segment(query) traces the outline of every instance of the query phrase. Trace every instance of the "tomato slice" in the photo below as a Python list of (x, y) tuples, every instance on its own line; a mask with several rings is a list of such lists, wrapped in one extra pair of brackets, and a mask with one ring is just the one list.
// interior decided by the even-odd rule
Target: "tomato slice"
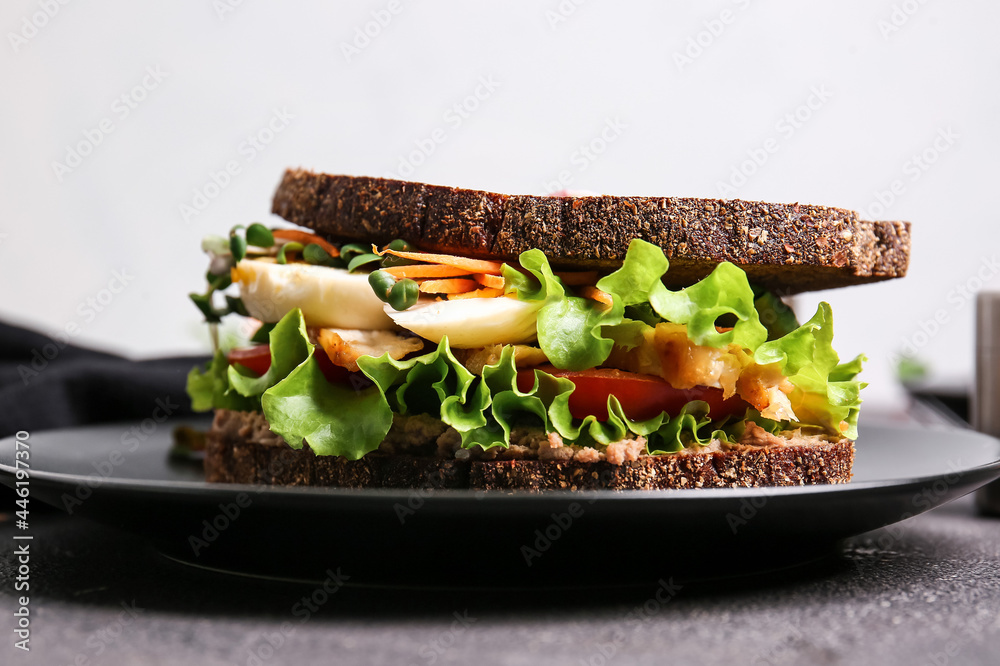
[[(230, 364), (239, 363), (259, 376), (265, 374), (269, 368), (271, 363), (270, 347), (267, 343), (254, 346), (234, 349), (227, 354), (227, 359)], [(369, 378), (361, 373), (354, 373), (343, 367), (333, 364), (326, 352), (320, 347), (316, 347), (314, 354), (318, 364), (328, 382), (335, 383), (350, 384), (362, 387), (370, 384)]]
[[(609, 395), (616, 395), (626, 416), (633, 421), (647, 420), (664, 411), (672, 415), (677, 414), (684, 404), (693, 400), (702, 400), (709, 404), (709, 414), (714, 420), (733, 414), (742, 414), (749, 405), (736, 395), (724, 400), (722, 389), (701, 386), (690, 389), (676, 389), (660, 377), (634, 373), (613, 369), (599, 368), (581, 371), (560, 370), (550, 366), (543, 366), (538, 369), (555, 376), (567, 378), (573, 382), (576, 388), (569, 398), (569, 408), (573, 417), (580, 419), (592, 415), (601, 420), (608, 420), (607, 404)], [(517, 372), (517, 384), (520, 391), (529, 391), (534, 385), (534, 369)]]
[(265, 344), (255, 345), (255, 346), (233, 349), (227, 355), (227, 359), (230, 364), (240, 364), (258, 375), (262, 375), (266, 373), (270, 366), (271, 362), (271, 358), (269, 345)]

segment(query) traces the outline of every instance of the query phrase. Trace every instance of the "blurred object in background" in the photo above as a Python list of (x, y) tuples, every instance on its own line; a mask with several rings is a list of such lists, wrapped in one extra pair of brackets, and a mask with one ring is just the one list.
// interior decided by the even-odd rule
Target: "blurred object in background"
[[(980, 292), (977, 299), (976, 320), (976, 385), (972, 403), (972, 423), (977, 430), (995, 437), (1000, 437), (1000, 292)], [(977, 503), (982, 511), (995, 515), (1000, 515), (1000, 481), (992, 483), (977, 491)]]
[(970, 390), (968, 381), (958, 377), (946, 377), (935, 374), (930, 364), (918, 358), (903, 356), (898, 361), (896, 367), (897, 378), (909, 397), (908, 412), (918, 422), (928, 425), (948, 425), (954, 427), (968, 428), (970, 423), (969, 396)]

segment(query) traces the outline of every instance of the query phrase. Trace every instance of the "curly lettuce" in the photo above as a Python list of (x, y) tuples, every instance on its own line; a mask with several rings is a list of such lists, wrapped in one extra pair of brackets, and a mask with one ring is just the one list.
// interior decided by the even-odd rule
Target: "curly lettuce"
[(860, 407), (860, 391), (866, 384), (855, 379), (865, 358), (862, 354), (848, 363), (840, 364), (838, 353), (832, 348), (833, 330), (832, 311), (828, 303), (821, 301), (814, 316), (800, 327), (777, 339), (760, 345), (753, 354), (755, 362), (762, 365), (775, 363), (795, 388), (788, 396), (800, 423), (818, 425), (851, 439), (857, 438), (857, 423)]
[(604, 362), (611, 352), (614, 342), (602, 335), (602, 327), (620, 324), (623, 318), (624, 305), (619, 299), (610, 307), (589, 299), (568, 295), (562, 282), (553, 272), (546, 256), (539, 250), (532, 249), (519, 256), (520, 265), (533, 276), (534, 280), (507, 265), (502, 268), (506, 284), (505, 293), (515, 295), (519, 300), (540, 303), (536, 325), (539, 345), (553, 364), (563, 369), (581, 370), (597, 366)]
[[(687, 325), (689, 338), (696, 344), (719, 348), (735, 343), (753, 350), (767, 338), (767, 329), (762, 325), (754, 303), (755, 298), (744, 271), (729, 262), (720, 263), (708, 276), (691, 286), (675, 292), (666, 288), (661, 279), (669, 267), (669, 262), (659, 247), (635, 238), (630, 244), (622, 267), (599, 281), (596, 287), (609, 293), (626, 306), (638, 306), (646, 304), (663, 320)], [(735, 317), (735, 324), (730, 331), (719, 332), (716, 328), (720, 318)]]
[(435, 351), (403, 361), (394, 360), (387, 354), (380, 357), (360, 357), (357, 364), (385, 397), (392, 411), (401, 415), (427, 414), (437, 418), (455, 429), (470, 446), (484, 437), (484, 430), (488, 425), (487, 414), (491, 401), (488, 389), (481, 379), (472, 373), (455, 358), (449, 347), (448, 339), (444, 336)]

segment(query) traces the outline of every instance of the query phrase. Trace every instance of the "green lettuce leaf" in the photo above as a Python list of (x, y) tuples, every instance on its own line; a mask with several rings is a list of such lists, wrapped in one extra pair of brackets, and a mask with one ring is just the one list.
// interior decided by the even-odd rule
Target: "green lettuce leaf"
[[(719, 348), (735, 343), (753, 350), (767, 339), (767, 329), (762, 325), (754, 303), (755, 298), (744, 271), (729, 262), (720, 263), (711, 274), (690, 287), (674, 292), (663, 286), (662, 277), (669, 269), (669, 262), (659, 247), (635, 238), (630, 244), (621, 268), (597, 282), (598, 288), (609, 293), (626, 307), (633, 308), (632, 313), (647, 324), (654, 325), (646, 304), (662, 319), (679, 324), (687, 324), (689, 338), (696, 344)], [(715, 329), (720, 317), (736, 317), (733, 330), (721, 333)]]
[(553, 272), (546, 256), (541, 250), (533, 249), (522, 253), (519, 257), (519, 264), (533, 276), (535, 280), (506, 264), (502, 268), (502, 274), (505, 280), (505, 294), (515, 294), (520, 301), (548, 301), (560, 298), (565, 295), (565, 288), (562, 282)]
[(692, 401), (684, 405), (677, 414), (671, 415), (665, 412), (644, 421), (632, 421), (625, 414), (617, 398), (611, 394), (608, 399), (608, 420), (600, 421), (592, 415), (580, 420), (573, 419), (568, 407), (569, 392), (556, 397), (549, 409), (550, 419), (564, 441), (584, 445), (595, 443), (605, 446), (639, 434), (647, 439), (646, 451), (650, 453), (675, 452), (692, 445), (705, 446), (714, 438), (727, 439), (727, 435), (719, 429), (711, 426), (713, 420), (708, 417), (708, 404), (701, 401)]
[(203, 368), (193, 367), (187, 377), (186, 390), (192, 402), (192, 409), (197, 412), (209, 411), (213, 409), (228, 409), (240, 411), (260, 411), (260, 402), (258, 398), (241, 396), (231, 388), (228, 374), (229, 364), (225, 354), (221, 351), (217, 351), (214, 357)]
[(384, 395), (391, 410), (400, 414), (427, 414), (440, 419), (460, 433), (464, 443), (469, 442), (470, 446), (481, 439), (488, 439), (487, 445), (498, 445), (497, 437), (487, 437), (490, 424), (487, 419), (490, 397), (488, 388), (481, 379), (467, 370), (454, 356), (449, 347), (447, 337), (443, 337), (436, 350), (418, 357), (402, 361), (393, 360), (388, 354), (378, 357), (360, 357), (357, 364)]
[(483, 382), (489, 392), (491, 407), (488, 417), (492, 439), (490, 446), (509, 446), (512, 428), (516, 426), (537, 426), (548, 432), (553, 429), (548, 410), (556, 395), (573, 390), (573, 384), (569, 380), (555, 377), (546, 373), (536, 372), (536, 383), (529, 391), (521, 392), (517, 384), (517, 370), (513, 356), (513, 347), (507, 346), (502, 349), (500, 358), (496, 364), (486, 366), (483, 370)]
[(546, 256), (539, 250), (528, 250), (519, 256), (520, 265), (533, 276), (534, 280), (505, 264), (503, 270), (507, 294), (514, 294), (519, 300), (540, 302), (537, 319), (537, 333), (539, 346), (553, 365), (561, 369), (580, 370), (597, 366), (604, 362), (610, 353), (614, 343), (602, 335), (602, 327), (620, 324), (623, 318), (624, 304), (616, 298), (612, 307), (587, 299), (567, 295), (565, 287), (562, 282), (553, 272)]
[(860, 354), (850, 361), (837, 365), (830, 373), (829, 380), (832, 382), (840, 382), (853, 380), (862, 370), (862, 364), (868, 359), (864, 354)]
[(271, 363), (266, 373), (258, 377), (241, 374), (234, 365), (228, 368), (229, 382), (238, 393), (244, 396), (259, 396), (283, 379), (311, 355), (313, 346), (308, 337), (301, 309), (295, 308), (285, 315), (270, 332), (269, 338)]
[(773, 340), (781, 337), (797, 329), (800, 325), (792, 309), (777, 296), (769, 291), (761, 291), (755, 299), (754, 304), (762, 323), (768, 331), (767, 340)]
[(544, 351), (550, 362), (558, 368), (570, 370), (582, 370), (598, 366), (606, 361), (615, 342), (602, 334), (605, 328), (620, 325), (623, 321), (623, 306), (616, 298), (611, 308), (594, 300), (577, 297), (566, 297), (549, 303), (539, 310), (537, 321), (539, 347)]
[(638, 239), (631, 241), (621, 268), (597, 281), (597, 287), (621, 300), (624, 306), (638, 306), (666, 296), (668, 291), (662, 282), (662, 277), (668, 271), (669, 263), (660, 247)]
[[(667, 321), (687, 325), (688, 336), (695, 344), (719, 348), (735, 343), (753, 351), (767, 339), (767, 329), (762, 325), (757, 311), (754, 306), (754, 296), (744, 271), (731, 263), (722, 262), (708, 276), (693, 285), (675, 292), (667, 290), (651, 294), (650, 302), (654, 310)], [(737, 318), (732, 330), (720, 333), (716, 329), (717, 319), (730, 315)]]
[(839, 358), (832, 346), (833, 332), (832, 310), (827, 302), (821, 302), (812, 318), (797, 329), (778, 339), (759, 345), (753, 359), (763, 365), (775, 362), (794, 387), (789, 398), (800, 423), (818, 425), (852, 439), (857, 438), (857, 422), (860, 406), (860, 391), (866, 384), (852, 379), (860, 370), (864, 357), (860, 356), (845, 364), (839, 364)]
[(316, 455), (338, 455), (353, 461), (378, 448), (392, 425), (392, 413), (382, 391), (377, 386), (357, 387), (327, 381), (310, 347), (307, 358), (283, 379), (265, 391), (261, 399), (263, 410), (273, 432), (281, 435), (292, 448), (301, 449), (305, 439)]
[[(664, 286), (662, 278), (669, 268), (669, 262), (659, 247), (635, 238), (630, 244), (621, 268), (598, 281), (597, 287), (612, 296), (613, 306), (609, 307), (592, 300), (568, 296), (564, 285), (553, 273), (545, 255), (540, 250), (529, 250), (520, 256), (520, 264), (534, 279), (508, 266), (503, 267), (508, 294), (515, 294), (519, 300), (541, 302), (537, 325), (539, 345), (554, 365), (563, 369), (580, 370), (601, 365), (607, 358), (615, 341), (634, 334), (641, 324), (655, 326), (656, 318), (687, 325), (688, 336), (695, 343), (719, 348), (735, 343), (754, 351), (768, 336), (768, 329), (763, 326), (754, 304), (755, 297), (744, 272), (735, 265), (723, 262), (708, 276), (690, 287), (674, 292)], [(717, 332), (716, 326), (720, 318), (734, 318), (735, 322), (731, 331)], [(632, 327), (628, 334), (615, 331), (619, 326)], [(638, 319), (625, 319), (626, 308)]]
[(202, 368), (195, 367), (190, 370), (187, 376), (186, 391), (191, 401), (192, 410), (196, 412), (204, 412), (214, 409), (215, 379), (212, 368), (215, 363), (215, 357)]
[(647, 450), (653, 455), (677, 452), (688, 445), (706, 446), (714, 439), (726, 441), (730, 439), (727, 433), (721, 429), (725, 421), (715, 423), (708, 417), (709, 405), (702, 401), (691, 401), (683, 406), (679, 413), (673, 417), (661, 416), (665, 420), (657, 429), (648, 436)]

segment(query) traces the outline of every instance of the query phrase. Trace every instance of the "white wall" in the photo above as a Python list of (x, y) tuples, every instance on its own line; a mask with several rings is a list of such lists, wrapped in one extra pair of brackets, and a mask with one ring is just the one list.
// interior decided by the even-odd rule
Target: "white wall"
[[(422, 139), (445, 137), (410, 175), (412, 179), (515, 193), (539, 193), (564, 171), (573, 186), (610, 194), (714, 196), (751, 152), (773, 138), (778, 149), (734, 193), (741, 198), (842, 206), (915, 223), (911, 274), (902, 281), (823, 294), (834, 306), (843, 357), (865, 350), (871, 356), (869, 401), (888, 402), (898, 398), (888, 359), (909, 338), (940, 373), (962, 377), (970, 374), (972, 304), (957, 289), (978, 287), (977, 271), (995, 288), (996, 214), (991, 206), (997, 173), (1000, 43), (1000, 3), (851, 0), (825, 4), (774, 0), (699, 2), (515, 2), (329, 3), (244, 1), (226, 12), (226, 0), (178, 3), (6, 1), (0, 10), (4, 38), (0, 58), (0, 317), (52, 333), (76, 323), (76, 341), (137, 356), (206, 350), (209, 340), (185, 294), (202, 286), (201, 235), (267, 217), (273, 189), (287, 165), (338, 173), (389, 175)], [(202, 213), (185, 222), (179, 209), (230, 160), (241, 170)], [(53, 168), (88, 133), (101, 142), (67, 174)], [(292, 116), (261, 152), (243, 142), (266, 127), (276, 111)], [(611, 122), (622, 128), (593, 162), (578, 153)], [(356, 54), (344, 50), (375, 16), (392, 17)], [(99, 311), (85, 304), (107, 287), (123, 270), (128, 284)], [(449, 109), (477, 91), (483, 98), (465, 119)], [(815, 108), (796, 129), (782, 119), (810, 100)], [(879, 211), (877, 194), (897, 181), (895, 201)], [(910, 159), (926, 150), (937, 161), (916, 172)], [(119, 100), (146, 80), (133, 110)], [(946, 321), (933, 336), (921, 337), (935, 315)], [(39, 13), (47, 2), (58, 9), (51, 18)], [(817, 298), (800, 300), (807, 318)], [(693, 60), (677, 64), (687, 49)]]

